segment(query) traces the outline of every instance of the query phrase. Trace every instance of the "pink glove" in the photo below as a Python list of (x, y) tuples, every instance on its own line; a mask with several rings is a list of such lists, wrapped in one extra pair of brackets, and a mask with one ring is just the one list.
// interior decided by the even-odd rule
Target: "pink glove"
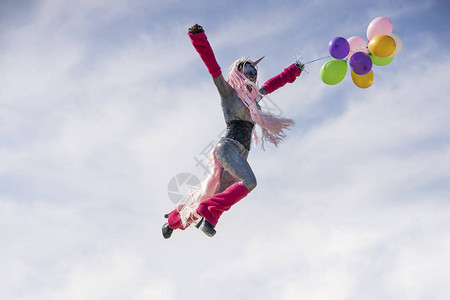
[(268, 95), (277, 89), (283, 86), (287, 83), (293, 83), (296, 79), (301, 73), (301, 71), (299, 67), (294, 63), (293, 64), (286, 68), (278, 75), (268, 80), (263, 86), (263, 87), (267, 92)]
[(195, 34), (189, 33), (188, 34), (194, 47), (199, 54), (201, 58), (205, 64), (209, 72), (214, 79), (222, 74), (221, 69), (217, 62), (213, 51), (207, 39), (207, 37), (204, 31)]

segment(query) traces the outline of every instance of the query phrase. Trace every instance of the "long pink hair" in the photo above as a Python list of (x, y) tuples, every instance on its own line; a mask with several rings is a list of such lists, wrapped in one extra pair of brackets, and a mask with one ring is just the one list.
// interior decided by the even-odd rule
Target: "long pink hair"
[[(256, 123), (261, 126), (262, 134), (260, 139), (262, 148), (264, 149), (264, 142), (268, 141), (277, 146), (286, 136), (285, 130), (291, 129), (289, 128), (296, 123), (291, 119), (278, 117), (268, 112), (265, 112), (260, 109), (257, 104), (261, 98), (261, 94), (259, 92), (258, 81), (253, 82), (246, 77), (238, 68), (241, 63), (254, 63), (248, 58), (243, 57), (233, 63), (230, 68), (227, 82), (234, 88), (238, 95), (238, 96), (250, 112), (252, 120)], [(249, 92), (248, 86), (252, 89)]]

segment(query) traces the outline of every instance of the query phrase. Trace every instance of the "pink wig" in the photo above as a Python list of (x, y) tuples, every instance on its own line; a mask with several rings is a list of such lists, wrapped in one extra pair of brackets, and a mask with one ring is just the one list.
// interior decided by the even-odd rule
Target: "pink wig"
[[(292, 119), (282, 118), (261, 110), (256, 103), (261, 99), (261, 95), (259, 92), (258, 82), (253, 82), (246, 77), (238, 68), (239, 64), (244, 63), (254, 63), (248, 58), (243, 58), (239, 59), (232, 64), (229, 71), (228, 82), (235, 90), (241, 100), (249, 110), (253, 121), (261, 126), (262, 133), (261, 142), (262, 147), (264, 150), (264, 142), (268, 141), (272, 143), (276, 146), (286, 137), (285, 130), (288, 129), (295, 124)], [(251, 92), (247, 87), (251, 87)]]

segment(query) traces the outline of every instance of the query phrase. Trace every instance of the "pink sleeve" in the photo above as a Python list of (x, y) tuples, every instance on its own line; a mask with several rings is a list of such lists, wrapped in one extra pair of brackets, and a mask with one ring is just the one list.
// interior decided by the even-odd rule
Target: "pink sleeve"
[(288, 83), (293, 83), (296, 79), (301, 73), (301, 71), (298, 66), (294, 63), (288, 67), (283, 70), (280, 74), (268, 80), (263, 86), (263, 87), (267, 92), (269, 94)]
[(201, 58), (205, 64), (209, 72), (214, 79), (222, 74), (221, 69), (217, 62), (213, 51), (207, 39), (207, 37), (204, 31), (193, 34), (188, 32), (188, 34), (194, 47), (199, 54)]

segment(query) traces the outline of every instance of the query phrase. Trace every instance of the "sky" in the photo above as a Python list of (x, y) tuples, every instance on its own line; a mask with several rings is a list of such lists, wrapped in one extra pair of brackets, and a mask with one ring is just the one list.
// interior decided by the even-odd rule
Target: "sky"
[[(151, 300), (232, 299), (399, 300), (445, 300), (449, 295), (450, 270), (450, 124), (449, 45), (450, 5), (446, 0), (372, 1), (219, 1), (0, 0), (0, 288), (3, 299)], [(253, 147), (248, 159), (258, 180), (258, 187), (222, 217), (211, 239), (195, 228), (177, 231), (166, 241), (160, 233), (164, 215), (175, 207), (169, 192), (184, 193), (190, 185), (182, 184), (177, 192), (170, 183), (186, 174), (197, 180), (204, 179), (203, 153), (218, 141), (225, 125), (216, 88), (185, 33), (196, 22), (204, 28), (225, 76), (231, 63), (244, 55), (254, 59), (266, 56), (259, 66), (259, 84), (288, 67), (300, 53), (304, 62), (328, 55), (328, 42), (335, 37), (363, 36), (371, 20), (382, 15), (393, 21), (393, 31), (404, 41), (402, 50), (387, 67), (374, 66), (375, 82), (366, 90), (354, 86), (349, 72), (339, 85), (325, 85), (318, 76), (325, 59), (307, 65), (306, 71), (294, 82), (271, 94), (267, 102), (279, 114), (297, 121), (286, 140), (277, 147)]]

